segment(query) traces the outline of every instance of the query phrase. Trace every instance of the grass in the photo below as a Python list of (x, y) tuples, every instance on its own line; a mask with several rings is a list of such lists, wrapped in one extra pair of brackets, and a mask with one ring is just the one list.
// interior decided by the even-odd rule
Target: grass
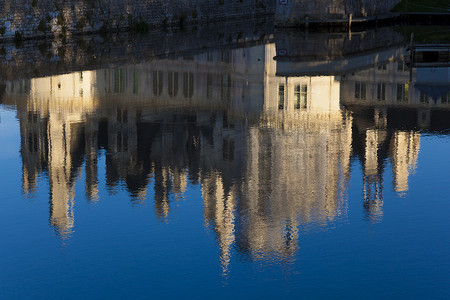
[(407, 12), (450, 12), (450, 0), (403, 0), (394, 7), (392, 11), (397, 12), (405, 12), (405, 1), (407, 1)]

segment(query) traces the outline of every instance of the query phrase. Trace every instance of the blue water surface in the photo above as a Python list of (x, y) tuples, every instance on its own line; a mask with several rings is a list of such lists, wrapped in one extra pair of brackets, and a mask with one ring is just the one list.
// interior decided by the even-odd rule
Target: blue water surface
[[(117, 100), (115, 95), (101, 94), (99, 71), (91, 71), (99, 92), (93, 92), (89, 101), (49, 94), (47, 98), (39, 96), (39, 85), (46, 85), (45, 78), (34, 79), (27, 97), (16, 97), (11, 87), (15, 81), (8, 81), (0, 110), (0, 229), (0, 298), (5, 299), (245, 299), (303, 298), (308, 299), (448, 299), (450, 295), (450, 246), (449, 242), (450, 208), (450, 141), (442, 115), (449, 116), (447, 107), (433, 108), (430, 101), (431, 121), (425, 126), (396, 117), (420, 106), (397, 108), (386, 105), (386, 124), (371, 123), (379, 114), (375, 105), (346, 106), (343, 95), (326, 101), (342, 101), (335, 110), (309, 111), (280, 116), (279, 102), (258, 98), (265, 93), (250, 92), (252, 103), (265, 102), (264, 106), (205, 106), (198, 95), (187, 107), (154, 102), (151, 85), (136, 99), (131, 92), (137, 83), (129, 82), (130, 92)], [(134, 68), (154, 75), (152, 62), (147, 66), (126, 66), (124, 71), (134, 74)], [(237, 78), (230, 91), (240, 95)], [(65, 74), (51, 77), (64, 83)], [(23, 106), (33, 98), (37, 106)], [(312, 107), (319, 98), (307, 98)], [(311, 82), (324, 78), (311, 76)], [(342, 91), (346, 87), (344, 79), (340, 84)], [(224, 85), (212, 85), (220, 91)], [(183, 89), (180, 76), (180, 96)], [(277, 85), (271, 90), (280, 91)]]

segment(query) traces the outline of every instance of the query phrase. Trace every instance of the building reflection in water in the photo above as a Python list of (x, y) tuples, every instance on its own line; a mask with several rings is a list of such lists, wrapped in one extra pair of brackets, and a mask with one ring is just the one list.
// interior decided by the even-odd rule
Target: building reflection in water
[[(2, 100), (4, 104), (16, 105), (20, 123), (24, 194), (34, 193), (38, 174), (47, 173), (50, 187), (50, 223), (62, 238), (70, 236), (74, 226), (74, 186), (84, 167), (86, 199), (99, 202), (98, 158), (102, 149), (106, 151), (106, 183), (111, 193), (120, 184), (125, 184), (132, 201), (137, 204), (147, 201), (148, 188), (154, 187), (154, 210), (158, 218), (167, 219), (172, 202), (182, 198), (188, 184), (201, 184), (205, 226), (215, 232), (220, 249), (220, 259), (224, 274), (227, 273), (233, 248), (252, 259), (278, 258), (281, 262), (293, 260), (298, 249), (300, 231), (326, 226), (347, 215), (346, 193), (352, 156), (361, 159), (363, 174), (363, 210), (372, 223), (381, 220), (383, 213), (383, 176), (387, 158), (391, 160), (394, 188), (401, 195), (408, 191), (408, 181), (417, 164), (421, 134), (415, 129), (439, 126), (431, 123), (434, 107), (447, 107), (448, 93), (436, 99), (413, 86), (417, 83), (418, 72), (407, 70), (401, 60), (350, 74), (311, 76), (277, 74), (276, 45), (268, 44), (242, 49), (213, 51), (178, 60), (164, 59), (136, 65), (9, 82)], [(401, 114), (409, 118), (399, 126), (397, 117)], [(442, 119), (442, 111), (436, 111), (436, 117)]]
[(364, 209), (367, 217), (374, 222), (382, 218), (383, 210), (383, 169), (389, 157), (392, 167), (394, 190), (402, 197), (409, 189), (408, 182), (410, 176), (416, 169), (420, 144), (420, 130), (439, 132), (450, 125), (448, 121), (450, 90), (448, 74), (448, 68), (425, 68), (409, 69), (404, 58), (400, 57), (394, 61), (381, 63), (372, 68), (344, 75), (341, 87), (341, 98), (345, 107), (353, 112), (354, 120), (353, 138), (354, 140), (353, 151), (360, 157), (364, 174)]

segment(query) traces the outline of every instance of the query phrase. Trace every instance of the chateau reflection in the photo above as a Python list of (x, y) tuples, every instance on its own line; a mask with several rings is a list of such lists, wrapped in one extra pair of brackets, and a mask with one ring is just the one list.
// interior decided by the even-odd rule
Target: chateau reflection
[(372, 221), (377, 221), (381, 219), (383, 212), (383, 177), (385, 165), (389, 157), (392, 167), (394, 190), (402, 197), (409, 190), (408, 183), (410, 175), (415, 172), (420, 145), (420, 131), (430, 131), (439, 132), (450, 127), (448, 119), (449, 114), (450, 82), (448, 75), (448, 68), (429, 68), (409, 69), (403, 56), (396, 61), (384, 62), (372, 68), (344, 75), (341, 87), (341, 97), (343, 105), (353, 112), (354, 121), (353, 128), (353, 150), (360, 159), (363, 168), (364, 196), (364, 208), (366, 216)]
[(16, 105), (21, 133), (21, 152), (23, 163), (23, 191), (31, 195), (36, 188), (38, 174), (48, 174), (50, 193), (50, 223), (62, 238), (70, 236), (74, 226), (75, 183), (84, 173), (86, 198), (91, 202), (99, 201), (98, 158), (106, 152), (106, 185), (111, 193), (123, 183), (135, 204), (146, 202), (149, 194), (154, 194), (153, 205), (158, 218), (167, 219), (173, 202), (183, 197), (188, 184), (201, 184), (205, 224), (215, 232), (220, 249), (220, 257), (223, 273), (227, 274), (233, 249), (253, 259), (277, 258), (281, 261), (290, 261), (298, 249), (299, 231), (323, 227), (344, 217), (347, 211), (346, 194), (352, 156), (360, 159), (363, 172), (363, 211), (372, 223), (381, 220), (383, 213), (383, 176), (389, 158), (392, 166), (394, 188), (401, 195), (407, 192), (409, 178), (416, 168), (420, 143), (418, 128), (433, 130), (445, 127), (447, 111), (434, 108), (448, 108), (448, 91), (429, 89), (420, 80), (419, 71), (407, 69), (401, 60), (389, 62), (366, 70), (340, 75), (303, 76), (277, 74), (276, 45), (269, 44), (240, 49), (213, 51), (178, 60), (163, 59), (142, 64), (33, 79), (7, 82), (2, 104)]

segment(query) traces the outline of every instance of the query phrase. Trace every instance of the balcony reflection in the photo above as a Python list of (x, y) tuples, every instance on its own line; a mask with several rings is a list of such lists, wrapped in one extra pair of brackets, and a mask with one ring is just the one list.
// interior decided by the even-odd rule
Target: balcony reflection
[(345, 217), (347, 212), (346, 196), (352, 158), (360, 158), (363, 174), (362, 194), (364, 215), (372, 222), (380, 222), (383, 214), (383, 176), (389, 159), (392, 167), (394, 189), (402, 196), (409, 190), (409, 178), (416, 168), (420, 144), (419, 128), (431, 130), (445, 126), (449, 94), (430, 95), (420, 82), (420, 71), (406, 69), (401, 56), (360, 71), (348, 73), (339, 72), (317, 75), (278, 73), (275, 43), (240, 49), (214, 51), (195, 55), (193, 59), (159, 60), (140, 64), (33, 79), (6, 82), (2, 103), (16, 106), (20, 125), (24, 194), (31, 194), (36, 190), (38, 174), (48, 174), (50, 193), (50, 223), (63, 239), (72, 234), (75, 220), (74, 209), (76, 181), (84, 174), (86, 199), (91, 202), (102, 201), (99, 196), (98, 159), (106, 152), (106, 185), (111, 194), (122, 183), (128, 191), (132, 202), (138, 205), (147, 201), (148, 189), (154, 188), (153, 204), (156, 217), (167, 220), (174, 201), (183, 198), (188, 185), (199, 184), (202, 192), (205, 226), (215, 232), (220, 249), (220, 259), (224, 274), (227, 274), (233, 249), (252, 259), (278, 258), (281, 262), (292, 260), (298, 248), (299, 234), (311, 228), (326, 228), (331, 223)]

